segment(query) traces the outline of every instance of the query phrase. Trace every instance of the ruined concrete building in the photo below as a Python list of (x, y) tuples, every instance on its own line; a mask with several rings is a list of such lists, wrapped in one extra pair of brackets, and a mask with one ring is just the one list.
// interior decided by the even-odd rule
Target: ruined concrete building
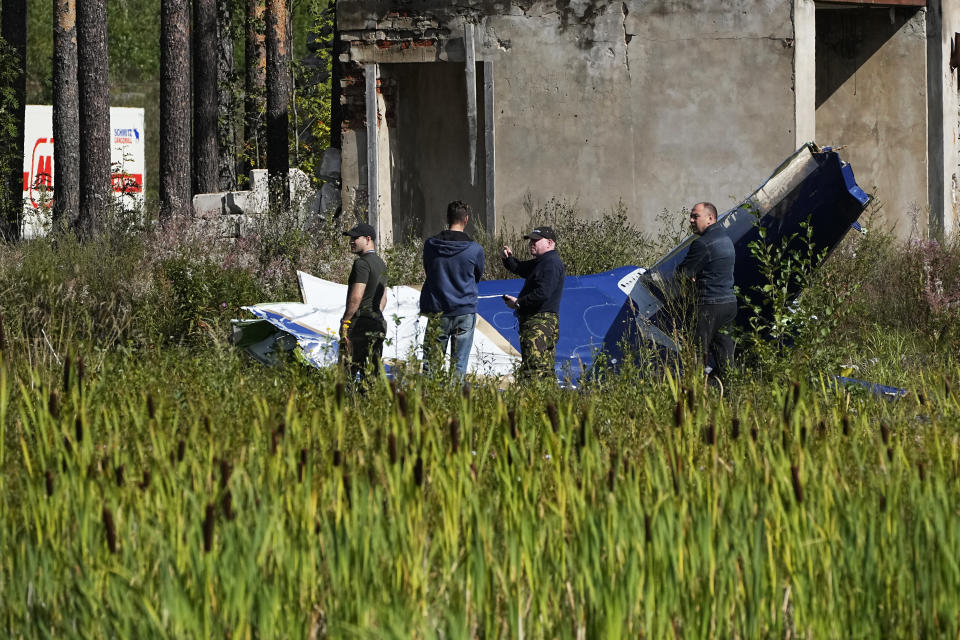
[(633, 223), (651, 231), (662, 210), (676, 212), (704, 198), (725, 209), (760, 183), (784, 157), (806, 141), (844, 147), (843, 156), (853, 165), (859, 184), (883, 201), (884, 224), (895, 225), (896, 234), (955, 232), (958, 227), (958, 81), (960, 0), (471, 0), (338, 0), (338, 87), (343, 204), (346, 214), (369, 218), (387, 242), (406, 233), (429, 235), (442, 228), (446, 202), (457, 198), (469, 202), (487, 230), (519, 229), (538, 206), (554, 196), (576, 202), (586, 215), (599, 215), (623, 202)]

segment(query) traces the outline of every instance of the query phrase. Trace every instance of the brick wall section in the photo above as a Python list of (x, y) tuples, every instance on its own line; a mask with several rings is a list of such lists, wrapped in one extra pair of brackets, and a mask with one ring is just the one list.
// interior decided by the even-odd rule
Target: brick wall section
[[(341, 47), (338, 55), (345, 71), (341, 80), (342, 131), (361, 130), (366, 128), (365, 83), (363, 61), (392, 62), (420, 61), (431, 58), (437, 59), (450, 35), (450, 30), (441, 27), (437, 18), (407, 10), (391, 11), (376, 23), (376, 28), (357, 30), (344, 30), (340, 31)], [(396, 127), (396, 81), (380, 77), (377, 86), (378, 93), (383, 96), (386, 107), (385, 117), (389, 127)]]

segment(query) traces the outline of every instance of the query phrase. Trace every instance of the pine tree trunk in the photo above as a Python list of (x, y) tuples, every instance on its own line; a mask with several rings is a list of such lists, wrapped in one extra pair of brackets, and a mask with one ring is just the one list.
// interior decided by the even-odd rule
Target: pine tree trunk
[(218, 83), (218, 145), (220, 150), (218, 167), (219, 191), (230, 191), (236, 189), (235, 162), (234, 94), (234, 52), (233, 29), (233, 0), (217, 0), (217, 25), (218, 59), (217, 63)]
[(266, 30), (267, 66), (266, 74), (267, 88), (267, 164), (269, 180), (270, 204), (273, 210), (279, 209), (286, 210), (290, 205), (289, 182), (289, 152), (288, 133), (290, 90), (290, 56), (286, 0), (267, 0), (267, 26)]
[(111, 200), (110, 108), (109, 62), (108, 57), (106, 0), (81, 0), (77, 5), (77, 26), (80, 147), (80, 205), (78, 228), (81, 237), (90, 237), (97, 233)]
[(23, 164), (25, 107), (26, 103), (26, 0), (2, 0), (2, 36), (12, 50), (19, 66), (19, 71), (12, 84), (16, 103), (12, 117), (14, 128), (12, 135), (4, 135), (0, 149), (9, 170), (3, 178), (2, 188), (5, 193), (0, 202), (3, 209), (0, 213), (0, 237), (9, 240), (20, 239), (24, 205), (22, 196), (24, 184)]
[(79, 213), (80, 193), (79, 142), (80, 130), (79, 124), (78, 71), (76, 13), (76, 0), (53, 0), (54, 16), (53, 39), (53, 134), (55, 143), (54, 166), (54, 197), (52, 217), (54, 231), (75, 227)]
[(264, 0), (246, 0), (245, 73), (244, 134), (246, 165), (245, 169), (248, 174), (251, 169), (264, 167), (266, 154), (264, 125), (265, 105), (266, 70), (265, 21), (265, 7)]
[(160, 182), (159, 189), (161, 222), (173, 216), (189, 216), (192, 210), (191, 183), (190, 56), (190, 0), (161, 0), (161, 76), (160, 99)]
[(194, 0), (194, 29), (193, 33), (194, 71), (194, 148), (193, 183), (194, 193), (212, 193), (218, 191), (218, 168), (217, 119), (218, 111), (217, 42), (216, 0)]

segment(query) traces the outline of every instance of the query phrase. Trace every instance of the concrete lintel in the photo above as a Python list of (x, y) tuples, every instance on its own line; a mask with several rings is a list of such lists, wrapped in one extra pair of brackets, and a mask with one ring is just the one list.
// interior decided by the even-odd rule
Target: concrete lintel
[(900, 6), (911, 7), (927, 7), (927, 0), (817, 0), (824, 5), (851, 5), (858, 6), (869, 5), (881, 7), (896, 7)]

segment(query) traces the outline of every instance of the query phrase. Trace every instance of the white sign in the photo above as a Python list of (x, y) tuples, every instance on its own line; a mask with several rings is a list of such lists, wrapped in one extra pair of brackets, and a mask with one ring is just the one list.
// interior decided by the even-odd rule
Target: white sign
[[(26, 107), (23, 164), (23, 189), (24, 211), (23, 238), (29, 238), (44, 235), (49, 225), (55, 175), (53, 158), (55, 147), (52, 128), (52, 105), (29, 105)], [(144, 134), (144, 108), (112, 107), (110, 111), (111, 143), (111, 161), (113, 169), (113, 190), (118, 198), (132, 198), (134, 202), (143, 205), (146, 160)]]

